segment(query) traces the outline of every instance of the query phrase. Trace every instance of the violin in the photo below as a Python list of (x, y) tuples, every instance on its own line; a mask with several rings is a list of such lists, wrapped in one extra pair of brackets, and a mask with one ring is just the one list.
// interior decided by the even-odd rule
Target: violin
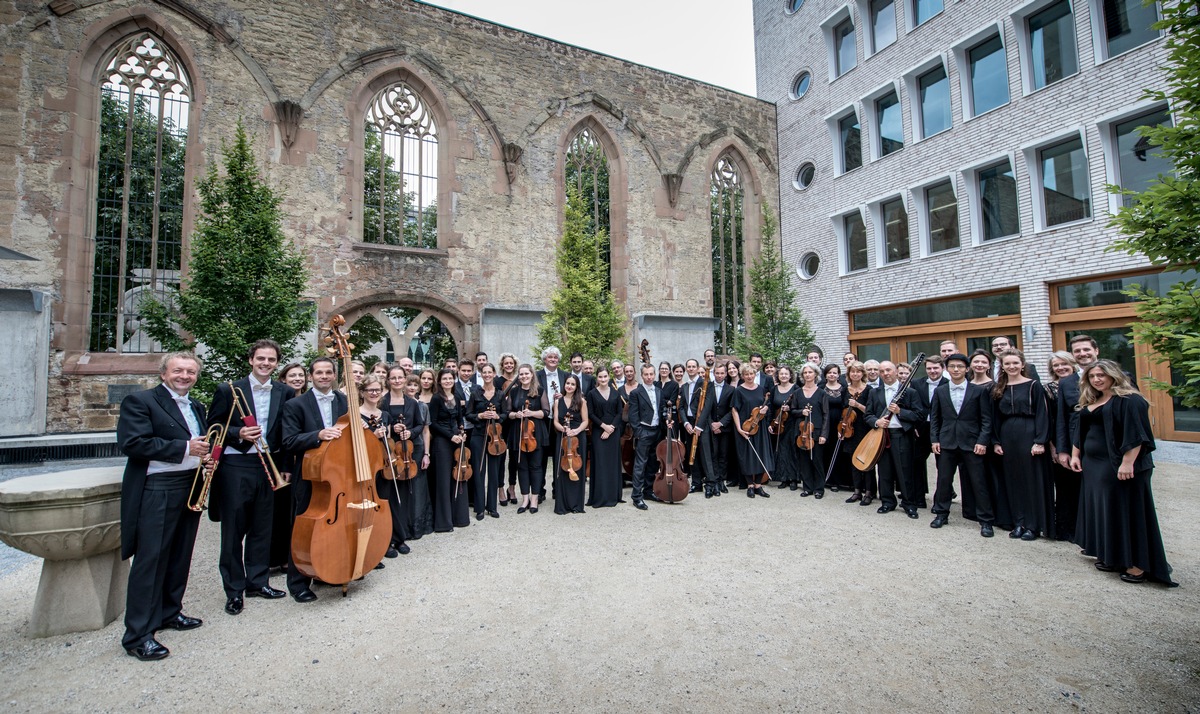
[[(847, 404), (838, 423), (837, 432), (840, 439), (848, 439), (854, 437), (854, 427), (858, 414), (858, 410)], [(857, 401), (859, 396), (860, 397), (865, 389), (856, 394), (848, 392), (849, 398)]]
[[(582, 460), (579, 450), (580, 443), (578, 435), (572, 436), (570, 432), (570, 425), (569, 415), (574, 412), (575, 403), (571, 409), (565, 409), (563, 414), (561, 423), (563, 428), (564, 436), (562, 443), (562, 452), (560, 456), (560, 470), (566, 471), (571, 481), (579, 481), (578, 470), (582, 468)], [(579, 398), (577, 393), (573, 401), (577, 403)]]
[(761, 423), (769, 411), (768, 407), (771, 395), (767, 392), (762, 406), (753, 410), (751, 415), (747, 419), (742, 422), (742, 429), (748, 434), (752, 436), (757, 434)]
[(471, 462), (471, 452), (467, 445), (465, 428), (460, 424), (459, 435), (465, 438), (454, 451), (453, 456), (455, 463), (452, 474), (453, 480), (460, 483), (468, 480), (472, 477), (473, 473)]
[(673, 404), (668, 406), (668, 421), (672, 426), (668, 431), (668, 437), (657, 445), (656, 452), (660, 465), (653, 484), (653, 494), (666, 503), (674, 503), (685, 499), (689, 491), (689, 479), (682, 469), (684, 457), (684, 446), (674, 429), (679, 411), (679, 400), (678, 396)]
[(811, 452), (814, 446), (813, 427), (811, 416), (811, 407), (806, 407), (804, 415), (804, 420), (799, 427), (799, 433), (795, 443), (798, 448)]
[[(399, 461), (399, 469), (395, 471), (397, 480), (408, 480), (413, 478), (417, 475), (419, 468), (418, 464), (413, 457), (413, 444), (411, 439), (395, 439), (396, 447), (394, 453), (393, 465)], [(399, 415), (398, 422), (402, 429), (407, 430), (407, 426), (404, 421), (403, 415)]]
[[(507, 450), (507, 446), (503, 438), (502, 427), (499, 419), (490, 419), (486, 429), (486, 450), (489, 455), (494, 456), (499, 456), (504, 454)], [(496, 411), (495, 405), (489, 402), (487, 411)]]
[[(385, 452), (385, 463), (387, 468), (381, 472), (385, 480), (396, 481), (399, 477), (396, 466), (396, 459), (393, 454), (391, 447), (391, 441), (386, 435), (381, 439)], [(367, 429), (374, 432), (383, 426), (382, 415), (377, 416), (367, 416)]]
[[(537, 449), (538, 443), (536, 437), (536, 423), (531, 419), (526, 417), (522, 417), (520, 428), (521, 433), (520, 442), (520, 451), (524, 453), (532, 453)], [(524, 410), (528, 411), (530, 407), (530, 399), (525, 399)]]
[[(768, 432), (773, 435), (778, 435), (782, 434), (784, 427), (789, 416), (790, 408), (790, 404), (795, 392), (795, 386), (785, 402), (777, 412), (775, 417), (772, 421), (768, 428)], [(789, 409), (782, 408), (787, 406)]]

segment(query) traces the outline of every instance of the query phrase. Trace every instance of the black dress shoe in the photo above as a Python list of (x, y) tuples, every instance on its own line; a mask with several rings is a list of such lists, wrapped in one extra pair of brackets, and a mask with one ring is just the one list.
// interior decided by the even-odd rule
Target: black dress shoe
[(1024, 541), (1028, 542), (1037, 540), (1039, 536), (1036, 533), (1029, 529), (1025, 529), (1020, 538), (1023, 542)]
[(385, 568), (386, 567), (384, 563), (380, 562), (372, 569), (377, 570), (381, 570)]
[(406, 543), (401, 543), (397, 548), (398, 552), (402, 555), (410, 554), (411, 549)]
[(814, 498), (820, 500), (818, 499), (823, 499), (824, 495), (824, 491), (819, 491), (814, 494)]
[(718, 483), (720, 493), (728, 493), (728, 489), (726, 484), (722, 483), (720, 483), (719, 485)]
[(203, 623), (201, 619), (197, 618), (189, 617), (181, 613), (161, 624), (160, 629), (171, 629), (181, 631), (190, 630), (200, 627)]
[(245, 597), (257, 597), (269, 599), (277, 599), (285, 597), (287, 593), (285, 591), (272, 588), (268, 584), (260, 588), (248, 589), (245, 593)]
[(751, 488), (747, 488), (746, 493), (748, 498), (754, 498), (756, 494), (755, 493), (755, 489)]
[(528, 510), (528, 512), (532, 514), (536, 514), (539, 510), (538, 507), (534, 506), (530, 506)]
[(291, 594), (295, 601), (301, 603), (305, 603), (314, 601), (318, 599), (316, 594), (310, 589), (305, 589)]
[(852, 503), (861, 501), (862, 497), (860, 493), (856, 493), (851, 496), (845, 500), (845, 503)]
[(1147, 578), (1145, 572), (1135, 575), (1128, 572), (1122, 572), (1120, 578), (1123, 582), (1137, 584), (1146, 582)]
[(759, 488), (756, 495), (763, 498), (770, 498), (770, 494), (766, 490), (765, 488)]
[(644, 500), (647, 500), (657, 502), (664, 502), (652, 492), (646, 495)]
[(794, 482), (790, 484), (790, 490), (793, 491), (797, 491), (799, 487), (797, 483)]
[(833, 485), (835, 486), (829, 486), (829, 490), (832, 492), (836, 492), (835, 493), (840, 491), (840, 487)]
[(705, 498), (710, 500), (713, 496), (713, 489), (711, 485), (705, 484), (704, 489)]
[(399, 556), (398, 550), (394, 547), (389, 546), (388, 550), (385, 554), (385, 557), (390, 559), (395, 558)]
[(633, 501), (633, 506), (639, 510), (648, 510), (648, 507), (644, 501), (645, 500), (637, 499)]
[(895, 510), (895, 506), (882, 505), (877, 509), (877, 513), (882, 514), (890, 513), (891, 511)]
[(170, 654), (168, 649), (151, 637), (135, 647), (127, 647), (126, 650), (128, 655), (137, 657), (140, 661), (145, 661), (160, 660), (166, 658)]
[(911, 519), (918, 519), (919, 515), (916, 508), (909, 508), (905, 510), (906, 515)]
[(528, 506), (522, 506), (518, 508), (517, 513), (520, 514), (524, 513), (528, 510)]
[(1022, 537), (1024, 530), (1022, 527), (1019, 526), (1010, 531), (1009, 536), (1010, 539), (1018, 539)]
[(943, 527), (948, 521), (948, 516), (945, 514), (938, 514), (933, 520), (930, 525), (930, 527), (935, 529)]
[(485, 513), (482, 511), (475, 513), (475, 515), (477, 521), (481, 521), (485, 518)]
[(487, 515), (493, 518), (499, 518), (499, 513), (495, 510), (490, 510), (492, 511), (487, 511)]
[(231, 615), (238, 615), (244, 610), (244, 602), (243, 597), (238, 596), (228, 598), (224, 610)]
[(980, 525), (980, 536), (987, 538), (992, 538), (994, 535), (994, 530), (991, 524), (985, 523)]
[(703, 487), (697, 484), (690, 487), (689, 494), (695, 493), (699, 493), (700, 491), (704, 490)]
[(1100, 561), (1096, 561), (1094, 564), (1097, 570), (1104, 572), (1115, 572), (1120, 569), (1115, 566), (1108, 565)]

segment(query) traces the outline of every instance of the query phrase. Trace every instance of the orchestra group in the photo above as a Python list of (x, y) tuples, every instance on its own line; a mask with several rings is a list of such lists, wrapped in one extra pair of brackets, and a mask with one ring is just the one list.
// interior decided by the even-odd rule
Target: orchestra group
[[(982, 536), (992, 538), (997, 527), (1021, 542), (1048, 538), (1075, 542), (1100, 571), (1115, 572), (1124, 582), (1172, 584), (1150, 487), (1153, 444), (1146, 401), (1117, 363), (1099, 357), (1096, 341), (1081, 334), (1050, 358), (1045, 379), (1004, 336), (968, 355), (949, 339), (920, 365), (858, 360), (852, 351), (828, 365), (814, 349), (800, 365), (775, 364), (754, 353), (745, 361), (710, 350), (682, 364), (651, 364), (643, 342), (642, 364), (594, 361), (548, 347), (538, 368), (505, 352), (493, 363), (485, 353), (420, 370), (406, 357), (391, 365), (322, 359), (279, 366), (283, 351), (273, 340), (259, 340), (249, 352), (247, 377), (217, 387), (209, 409), (189, 394), (203, 366), (192, 353), (169, 353), (161, 362), (161, 386), (128, 396), (121, 405), (117, 442), (128, 459), (122, 491), (122, 557), (131, 558), (123, 645), (129, 654), (148, 661), (170, 654), (155, 637), (162, 629), (189, 630), (203, 624), (181, 610), (204, 499), (211, 519), (220, 523), (220, 572), (229, 615), (242, 613), (246, 598), (316, 600), (309, 549), (292, 545), (314, 492), (306, 456), (356, 430), (382, 445), (387, 457), (368, 485), (390, 515), (385, 557), (409, 554), (412, 542), (429, 533), (446, 533), (491, 518), (537, 515), (550, 494), (555, 514), (567, 515), (629, 502), (643, 512), (656, 500), (655, 480), (677, 467), (659, 464), (662, 443), (673, 444), (686, 491), (712, 499), (743, 489), (748, 498), (769, 498), (768, 485), (815, 500), (844, 491), (844, 503), (917, 518), (928, 507), (935, 530), (946, 525), (957, 497), (963, 518), (977, 522)], [(865, 438), (879, 446), (871, 467), (860, 457)], [(271, 570), (287, 571), (286, 592), (269, 585)], [(362, 578), (364, 544), (352, 578)], [(364, 498), (362, 511), (385, 509)], [(197, 496), (199, 477), (212, 489)]]

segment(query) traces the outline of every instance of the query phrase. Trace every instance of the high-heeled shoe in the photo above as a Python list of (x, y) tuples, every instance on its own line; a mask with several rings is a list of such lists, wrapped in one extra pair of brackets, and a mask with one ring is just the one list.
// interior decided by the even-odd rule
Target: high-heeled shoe
[[(498, 499), (498, 505), (503, 507), (508, 505), (508, 499), (505, 497), (501, 497), (499, 498)], [(503, 494), (503, 491), (500, 493)]]
[(517, 513), (520, 514), (524, 513), (528, 510), (528, 506), (524, 505), (523, 505), (518, 508)]
[(845, 503), (852, 503), (857, 502), (862, 500), (862, 496), (860, 492), (855, 492), (854, 494), (845, 500)]

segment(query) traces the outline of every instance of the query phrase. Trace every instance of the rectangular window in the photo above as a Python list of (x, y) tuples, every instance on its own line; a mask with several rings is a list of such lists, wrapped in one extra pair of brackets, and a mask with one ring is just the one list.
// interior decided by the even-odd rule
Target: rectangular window
[[(1124, 189), (1141, 192), (1145, 190), (1156, 181), (1158, 175), (1172, 173), (1174, 168), (1172, 162), (1161, 154), (1158, 146), (1151, 143), (1141, 135), (1138, 129), (1144, 126), (1173, 126), (1171, 114), (1166, 108), (1152, 113), (1114, 125), (1117, 153), (1117, 181)], [(1132, 205), (1136, 197), (1127, 195), (1122, 197), (1126, 205)]]
[(910, 257), (908, 215), (902, 199), (898, 198), (880, 204), (880, 212), (884, 230), (885, 252), (886, 262), (891, 263), (906, 260)]
[(929, 19), (943, 11), (944, 5), (943, 0), (914, 0), (913, 5), (913, 15), (914, 19), (913, 26), (918, 26), (928, 21)]
[(998, 35), (975, 46), (967, 51), (970, 76), (970, 92), (972, 116), (977, 116), (1009, 102), (1009, 95), (1006, 53), (1001, 39)]
[(842, 167), (843, 173), (848, 172), (861, 167), (863, 162), (862, 154), (860, 125), (856, 113), (851, 113), (838, 121), (842, 160)]
[(1080, 137), (1074, 137), (1059, 144), (1042, 149), (1039, 153), (1042, 184), (1043, 206), (1046, 228), (1090, 217), (1090, 180), (1086, 155)]
[(885, 156), (903, 148), (904, 144), (903, 125), (901, 108), (897, 94), (893, 91), (877, 100), (876, 107), (878, 129), (880, 146), (879, 145), (880, 156)]
[(1134, 298), (1125, 294), (1123, 290), (1135, 284), (1158, 295), (1165, 295), (1175, 284), (1188, 280), (1200, 280), (1200, 272), (1190, 271), (1170, 271), (1158, 274), (1131, 276), (1114, 280), (1110, 279), (1058, 285), (1056, 289), (1058, 301), (1058, 311), (1097, 306), (1103, 306), (1136, 302)]
[(871, 0), (870, 7), (872, 38), (872, 52), (877, 52), (895, 42), (897, 34), (896, 27), (896, 17), (894, 0)]
[(927, 222), (929, 233), (929, 250), (930, 254), (958, 248), (960, 244), (959, 233), (957, 200), (952, 183), (947, 181), (926, 189)]
[(912, 325), (994, 317), (1020, 314), (1020, 302), (1019, 291), (1014, 291), (1000, 294), (962, 298), (918, 305), (889, 308), (852, 313), (852, 322), (854, 331), (901, 327)]
[(945, 68), (941, 65), (919, 77), (917, 81), (920, 98), (920, 108), (922, 137), (928, 137), (951, 128), (950, 86)]
[(1017, 189), (1011, 163), (1006, 160), (1000, 163), (978, 171), (977, 176), (981, 216), (982, 236), (984, 242), (1020, 233)]
[(868, 265), (868, 254), (866, 228), (860, 213), (856, 212), (844, 216), (843, 225), (847, 272), (852, 272), (866, 269)]
[(1027, 21), (1031, 55), (1031, 86), (1036, 90), (1072, 75), (1078, 71), (1078, 62), (1074, 23), (1070, 5), (1066, 0), (1060, 1), (1029, 17)]
[(856, 66), (856, 48), (855, 29), (852, 20), (846, 20), (835, 27), (833, 31), (835, 47), (836, 75), (841, 76)]
[(1156, 39), (1159, 35), (1158, 31), (1151, 26), (1159, 20), (1156, 4), (1145, 5), (1141, 0), (1103, 0), (1102, 5), (1103, 20), (1102, 24), (1108, 57), (1116, 56)]

